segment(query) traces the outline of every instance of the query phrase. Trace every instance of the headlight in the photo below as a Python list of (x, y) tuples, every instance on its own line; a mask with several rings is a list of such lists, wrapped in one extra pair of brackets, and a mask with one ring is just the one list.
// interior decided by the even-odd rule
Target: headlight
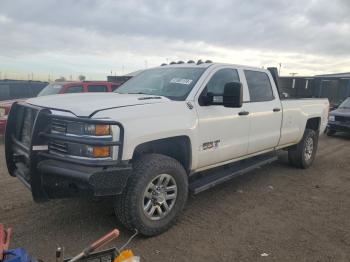
[(99, 136), (106, 136), (111, 134), (111, 130), (110, 125), (96, 125), (86, 124), (84, 130), (86, 135)]
[[(93, 124), (71, 121), (65, 121), (58, 119), (53, 119), (51, 125), (51, 133), (55, 133), (64, 134), (65, 136), (82, 137), (82, 139), (89, 139), (97, 141), (106, 142), (119, 141), (120, 137), (120, 132), (119, 128), (106, 124)], [(118, 158), (119, 145), (111, 146), (93, 146), (78, 142), (68, 142), (62, 141), (50, 141), (49, 150), (53, 153), (63, 154), (74, 157), (81, 157), (94, 159), (111, 158)]]
[(5, 108), (0, 108), (0, 117), (4, 117), (6, 114)]
[(329, 117), (329, 121), (335, 121), (335, 116), (331, 115)]
[(63, 154), (67, 154), (73, 156), (79, 157), (94, 158), (107, 158), (111, 157), (111, 147), (107, 146), (92, 146), (80, 144), (72, 143), (66, 143), (59, 141), (51, 141), (49, 145), (49, 150), (56, 153)]
[(56, 132), (62, 132), (62, 131), (67, 134), (77, 135), (98, 136), (110, 136), (112, 135), (111, 126), (109, 125), (101, 125), (87, 124), (76, 122), (71, 122), (65, 123), (63, 124), (57, 121), (55, 121), (52, 126), (52, 130)]

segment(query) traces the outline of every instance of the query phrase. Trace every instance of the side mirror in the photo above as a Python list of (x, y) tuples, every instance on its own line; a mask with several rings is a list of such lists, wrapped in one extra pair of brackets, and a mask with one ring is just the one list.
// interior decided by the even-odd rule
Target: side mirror
[(224, 87), (223, 102), (224, 107), (237, 108), (238, 108), (242, 107), (243, 101), (243, 88), (241, 83), (239, 82), (228, 82), (230, 83), (226, 83)]

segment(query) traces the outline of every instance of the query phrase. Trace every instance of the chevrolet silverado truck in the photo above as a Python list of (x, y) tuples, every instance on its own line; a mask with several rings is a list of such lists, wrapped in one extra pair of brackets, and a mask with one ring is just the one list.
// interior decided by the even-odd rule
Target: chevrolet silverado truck
[(71, 94), (63, 96), (50, 96), (34, 98), (22, 103), (14, 104), (9, 115), (5, 139), (6, 160), (9, 173), (23, 182), (31, 190), (34, 201), (78, 196), (113, 197), (116, 216), (129, 230), (137, 229), (139, 233), (148, 236), (160, 234), (172, 226), (185, 206), (189, 192), (197, 193), (276, 160), (276, 150), (287, 149), (290, 163), (299, 168), (309, 168), (313, 162), (316, 154), (319, 134), (327, 127), (329, 101), (324, 99), (281, 100), (272, 74), (268, 70), (229, 64), (191, 62), (161, 66), (144, 71), (119, 87), (114, 93), (86, 94)]

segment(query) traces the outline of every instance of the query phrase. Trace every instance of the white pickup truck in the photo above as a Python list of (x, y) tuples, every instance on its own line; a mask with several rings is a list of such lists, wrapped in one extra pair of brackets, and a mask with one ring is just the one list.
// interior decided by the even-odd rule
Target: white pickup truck
[(119, 220), (129, 229), (136, 229), (142, 234), (150, 236), (162, 233), (170, 227), (184, 208), (189, 192), (197, 193), (276, 159), (276, 150), (288, 149), (290, 164), (300, 168), (308, 168), (315, 158), (319, 135), (326, 128), (329, 108), (328, 99), (281, 100), (272, 74), (267, 70), (244, 66), (206, 62), (202, 63), (181, 63), (162, 66), (146, 70), (124, 84), (113, 93), (75, 94), (34, 98), (24, 103), (18, 103), (13, 106), (9, 115), (5, 139), (6, 158), (9, 174), (17, 177), (30, 188), (35, 201), (64, 197), (83, 196), (105, 197), (112, 196), (115, 200), (115, 212)]

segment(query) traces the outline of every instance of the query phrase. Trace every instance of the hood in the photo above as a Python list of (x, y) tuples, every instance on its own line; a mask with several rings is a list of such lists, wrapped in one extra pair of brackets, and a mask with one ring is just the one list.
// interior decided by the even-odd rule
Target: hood
[(55, 109), (60, 110), (69, 111), (78, 116), (89, 116), (95, 113), (95, 112), (107, 109), (120, 107), (133, 106), (166, 102), (171, 100), (164, 97), (155, 96), (151, 95), (131, 94), (105, 93), (81, 93), (79, 94), (74, 94), (54, 95), (39, 97), (27, 100), (27, 103), (34, 105), (51, 109)]
[(330, 112), (330, 115), (339, 116), (343, 116), (350, 117), (350, 108), (339, 108), (335, 110)]

